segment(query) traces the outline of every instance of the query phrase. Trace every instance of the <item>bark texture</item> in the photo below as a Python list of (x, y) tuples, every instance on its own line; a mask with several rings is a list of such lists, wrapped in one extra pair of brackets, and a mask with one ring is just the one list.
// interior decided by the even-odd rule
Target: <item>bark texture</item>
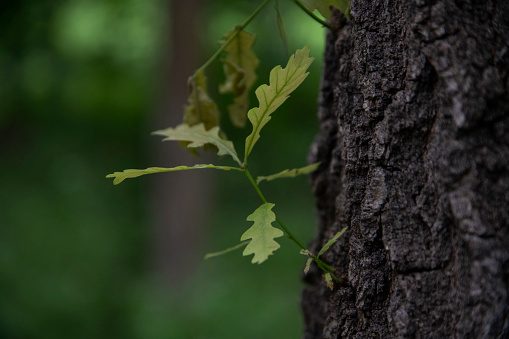
[(351, 0), (351, 21), (336, 12), (333, 18), (334, 29), (328, 33), (319, 112), (321, 130), (311, 150), (310, 162), (321, 161), (320, 169), (311, 176), (319, 217), (319, 233), (311, 248), (315, 251), (344, 226), (349, 226), (347, 233), (322, 257), (336, 268), (343, 282), (330, 291), (326, 287), (319, 271), (315, 268), (305, 277), (308, 287), (304, 290), (302, 303), (306, 322), (305, 338), (509, 338), (509, 5), (508, 0)]

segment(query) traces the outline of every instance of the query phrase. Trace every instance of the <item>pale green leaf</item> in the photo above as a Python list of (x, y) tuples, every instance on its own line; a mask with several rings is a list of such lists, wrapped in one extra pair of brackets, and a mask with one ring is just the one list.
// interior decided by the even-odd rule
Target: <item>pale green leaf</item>
[(318, 255), (318, 257), (325, 253), (339, 238), (347, 229), (349, 227), (344, 227), (343, 229), (334, 235), (334, 237), (329, 240), (322, 248), (319, 252)]
[(303, 175), (308, 174), (316, 170), (320, 164), (321, 163), (315, 163), (304, 167), (295, 169), (290, 169), (292, 170), (287, 169), (275, 174), (267, 176), (261, 176), (257, 177), (257, 184), (264, 180), (269, 181), (276, 179), (285, 178), (290, 178), (295, 177), (299, 175)]
[(218, 252), (209, 253), (205, 255), (204, 259), (208, 259), (214, 257), (223, 255), (228, 253), (232, 251), (234, 251), (247, 245), (250, 241), (245, 241), (237, 245)]
[(278, 0), (276, 0), (274, 8), (275, 8), (277, 20), (278, 29), (279, 29), (280, 36), (284, 44), (286, 52), (289, 54), (289, 48), (288, 39), (284, 25), (281, 14), (280, 15)]
[(224, 166), (217, 166), (209, 164), (199, 164), (191, 167), (185, 166), (180, 166), (172, 168), (151, 167), (146, 169), (128, 169), (121, 172), (115, 172), (112, 174), (108, 174), (105, 178), (114, 178), (113, 182), (115, 185), (119, 184), (123, 181), (128, 178), (135, 178), (143, 175), (157, 173), (177, 171), (197, 169), (214, 168), (212, 169), (229, 170), (233, 169), (237, 170), (239, 168)]
[(247, 137), (245, 145), (245, 158), (246, 160), (254, 146), (260, 137), (260, 131), (268, 122), (271, 118), (271, 114), (286, 101), (290, 93), (294, 91), (304, 80), (308, 74), (306, 71), (314, 59), (309, 57), (310, 50), (307, 46), (302, 49), (298, 50), (290, 58), (286, 67), (282, 70), (281, 66), (276, 66), (270, 73), (269, 85), (261, 85), (255, 92), (259, 102), (259, 107), (252, 108), (248, 113), (248, 117), (253, 126), (252, 133)]
[(191, 91), (188, 99), (188, 103), (185, 108), (183, 120), (183, 123), (192, 126), (203, 123), (206, 129), (208, 130), (218, 125), (219, 119), (219, 112), (216, 104), (208, 95), (206, 83), (206, 77), (203, 72), (199, 72), (195, 76), (190, 78), (190, 87)]
[(175, 128), (169, 128), (154, 132), (153, 134), (167, 137), (162, 140), (165, 141), (170, 140), (191, 142), (186, 147), (193, 148), (202, 147), (206, 144), (211, 144), (217, 147), (218, 151), (218, 155), (229, 155), (242, 166), (232, 142), (224, 139), (219, 136), (220, 130), (217, 125), (209, 130), (206, 130), (203, 123), (193, 126), (189, 126), (185, 124), (181, 124)]
[[(220, 93), (231, 93), (235, 95), (234, 103), (228, 106), (229, 114), (233, 124), (238, 127), (244, 127), (247, 119), (247, 113), (249, 105), (249, 93), (257, 78), (255, 71), (259, 64), (259, 61), (251, 48), (255, 40), (255, 36), (241, 29), (223, 50), (226, 52), (225, 58), (222, 60), (226, 77), (226, 82), (219, 87)], [(231, 38), (239, 28), (235, 27), (223, 37), (225, 42)]]
[(325, 281), (327, 286), (330, 290), (333, 290), (334, 286), (332, 278), (331, 273), (326, 273), (324, 276)]
[(308, 261), (307, 259), (306, 264), (304, 270), (304, 274), (307, 274), (310, 268), (310, 266), (313, 260), (313, 258), (308, 258)]
[(274, 206), (272, 203), (264, 203), (250, 215), (247, 218), (248, 221), (253, 221), (254, 223), (241, 237), (241, 241), (252, 239), (251, 241), (243, 252), (244, 257), (254, 253), (252, 263), (258, 263), (260, 264), (267, 260), (269, 255), (270, 255), (281, 246), (273, 239), (283, 236), (284, 234), (280, 229), (276, 228), (271, 225), (276, 219), (275, 214), (271, 211)]
[(331, 13), (330, 6), (334, 7), (341, 11), (343, 14), (347, 14), (350, 6), (350, 0), (300, 0), (302, 4), (303, 4), (311, 11), (318, 10), (323, 17), (327, 19), (331, 19)]

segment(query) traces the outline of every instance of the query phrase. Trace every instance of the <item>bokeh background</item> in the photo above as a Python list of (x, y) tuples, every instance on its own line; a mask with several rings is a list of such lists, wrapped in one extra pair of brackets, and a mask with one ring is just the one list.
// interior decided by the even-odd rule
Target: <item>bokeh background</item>
[[(220, 38), (236, 24), (241, 23), (262, 1), (249, 0), (196, 0), (178, 1), (144, 0), (28, 0), (3, 2), (0, 12), (0, 245), (0, 338), (299, 338), (303, 327), (299, 303), (302, 284), (300, 278), (305, 259), (293, 243), (281, 237), (282, 248), (263, 265), (250, 265), (250, 257), (242, 257), (240, 251), (205, 261), (203, 254), (235, 245), (250, 223), (244, 219), (262, 203), (240, 173), (205, 170), (152, 175), (128, 180), (116, 187), (104, 175), (127, 168), (166, 167), (197, 163), (234, 164), (228, 159), (206, 154), (200, 159), (186, 153), (174, 143), (162, 143), (149, 132), (180, 123), (187, 94), (186, 78), (217, 49)], [(276, 114), (266, 128), (250, 159), (250, 170), (259, 176), (305, 165), (309, 147), (318, 129), (316, 110), (325, 31), (289, 0), (279, 0), (291, 51), (308, 44), (315, 59), (309, 77)], [(309, 243), (315, 233), (314, 203), (306, 177), (261, 184), (268, 199), (276, 204), (275, 210), (298, 237)], [(246, 29), (258, 36), (254, 49), (261, 61), (257, 86), (267, 82), (270, 68), (287, 62), (289, 54), (279, 36), (273, 4), (268, 5)], [(210, 90), (223, 113), (229, 101), (217, 96), (217, 84), (223, 80), (221, 65), (217, 62), (207, 71)], [(241, 153), (250, 128), (235, 130), (223, 115), (222, 127)]]

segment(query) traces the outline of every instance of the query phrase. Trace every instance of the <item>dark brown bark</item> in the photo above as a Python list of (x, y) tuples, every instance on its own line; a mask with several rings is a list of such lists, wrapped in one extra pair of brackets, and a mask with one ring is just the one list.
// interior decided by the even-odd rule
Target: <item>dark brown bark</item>
[(310, 156), (312, 162), (321, 161), (320, 169), (311, 177), (319, 214), (319, 234), (312, 246), (316, 250), (345, 225), (349, 230), (323, 257), (335, 267), (343, 281), (328, 291), (316, 267), (306, 278), (309, 285), (303, 293), (303, 307), (306, 321), (305, 338), (506, 338), (509, 334), (509, 1), (439, 0), (351, 0), (352, 19), (348, 22), (337, 12), (333, 18), (335, 29), (328, 33), (319, 112), (321, 131), (314, 144)]

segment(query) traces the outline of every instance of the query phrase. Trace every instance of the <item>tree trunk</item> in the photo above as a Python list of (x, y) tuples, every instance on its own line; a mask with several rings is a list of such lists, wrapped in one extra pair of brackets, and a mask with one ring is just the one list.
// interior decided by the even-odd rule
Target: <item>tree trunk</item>
[(509, 0), (476, 0), (352, 0), (350, 22), (336, 11), (332, 20), (334, 29), (328, 33), (319, 112), (321, 131), (312, 148), (310, 158), (312, 162), (321, 161), (321, 166), (312, 179), (319, 217), (319, 233), (311, 248), (315, 251), (345, 225), (349, 231), (322, 257), (335, 267), (341, 280), (332, 291), (327, 289), (318, 269), (314, 268), (305, 278), (309, 285), (302, 294), (306, 326), (303, 338), (508, 338), (509, 332)]
[[(187, 283), (195, 268), (203, 259), (203, 236), (211, 198), (211, 172), (183, 171), (171, 173), (172, 175), (151, 176), (150, 203), (153, 228), (152, 247), (153, 269), (156, 277), (162, 281), (170, 288)], [(171, 0), (167, 2), (168, 11), (171, 16), (171, 34), (165, 54), (161, 83), (162, 91), (152, 130), (158, 130), (180, 124), (189, 92), (187, 84), (189, 78), (200, 64), (198, 41), (201, 28), (203, 0)], [(155, 166), (170, 167), (181, 165), (195, 165), (196, 157), (184, 151), (178, 143), (161, 142), (161, 138), (152, 138), (151, 149), (155, 150), (153, 157)]]

